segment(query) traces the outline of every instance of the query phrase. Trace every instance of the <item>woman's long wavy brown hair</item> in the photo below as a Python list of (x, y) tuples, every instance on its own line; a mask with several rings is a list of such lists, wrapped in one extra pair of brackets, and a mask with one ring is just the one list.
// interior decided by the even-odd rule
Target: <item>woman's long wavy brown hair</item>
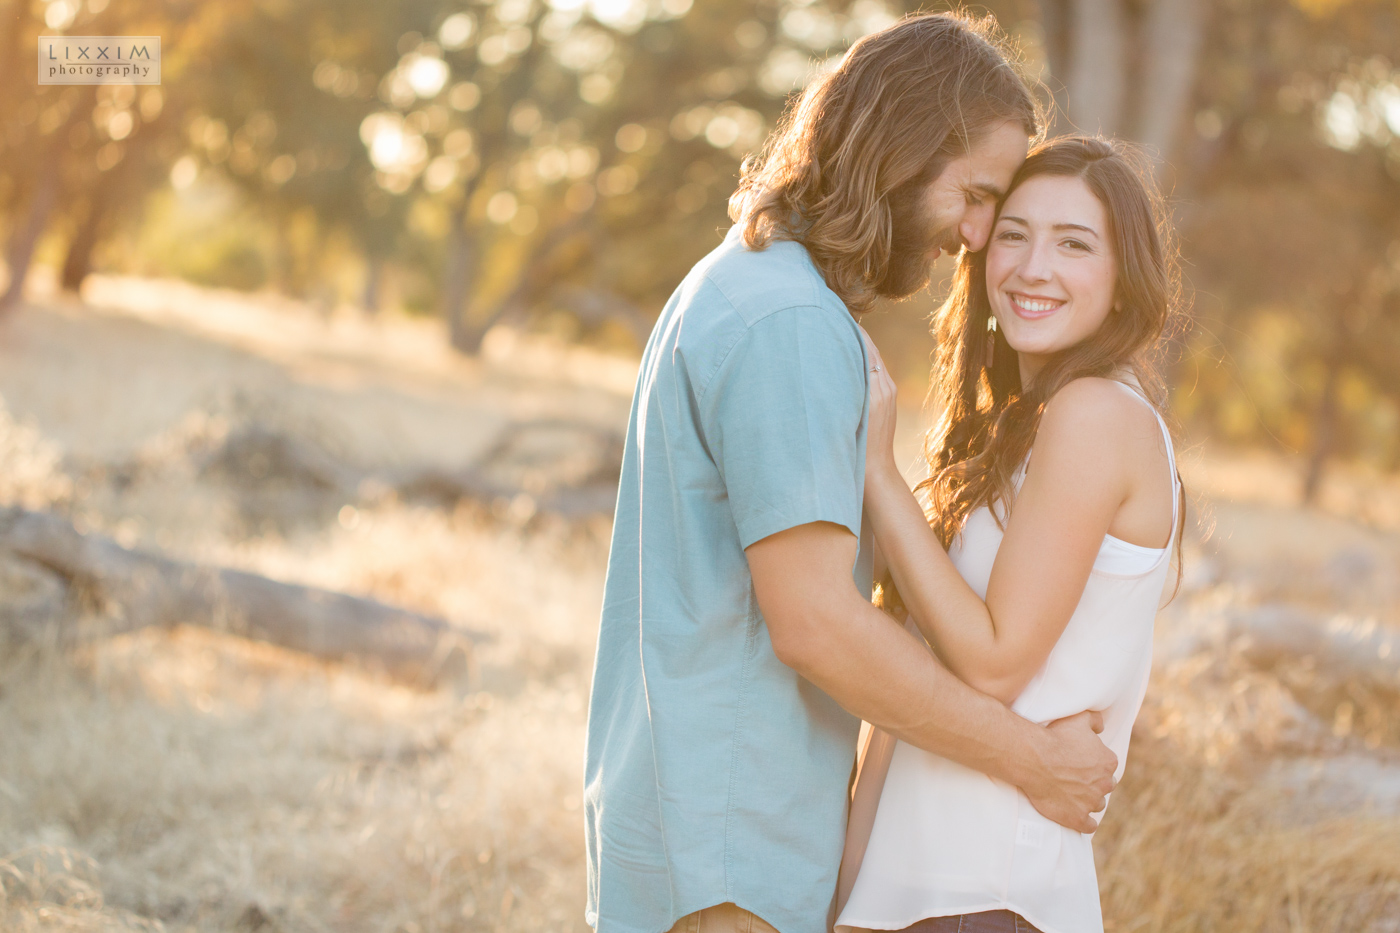
[(1039, 105), (1012, 63), (1016, 58), (992, 19), (945, 13), (913, 15), (854, 43), (835, 70), (812, 81), (768, 140), (759, 159), (746, 161), (739, 187), (730, 200), (730, 218), (743, 225), (744, 243), (751, 249), (763, 249), (773, 238), (802, 242), (832, 290), (857, 314), (871, 308), (890, 269), (893, 243), (892, 202), (898, 206), (928, 184), (981, 133), (1009, 120), (1022, 124), (1030, 137), (1039, 137), (1043, 121)]
[[(1084, 377), (1118, 377), (1130, 373), (1159, 412), (1166, 412), (1167, 393), (1158, 363), (1170, 329), (1180, 311), (1180, 287), (1174, 242), (1164, 205), (1152, 184), (1146, 160), (1126, 143), (1073, 135), (1052, 140), (1035, 148), (1013, 179), (1008, 194), (1032, 178), (1044, 175), (1081, 178), (1104, 207), (1116, 263), (1115, 307), (1098, 330), (1082, 342), (1052, 355), (1029, 386), (1022, 386), (1017, 358), (1000, 330), (989, 336), (986, 325), (991, 311), (986, 288), (986, 254), (963, 252), (950, 295), (935, 316), (936, 360), (932, 393), (943, 406), (940, 418), (926, 438), (925, 451), (930, 475), (915, 490), (925, 495), (930, 522), (946, 546), (960, 533), (971, 511), (989, 505), (1000, 524), (1015, 498), (1014, 475), (1030, 452), (1047, 401), (1069, 382)], [(1185, 509), (1179, 501), (1176, 542), (1180, 578), (1180, 531)], [(995, 341), (992, 367), (985, 366), (988, 336)]]

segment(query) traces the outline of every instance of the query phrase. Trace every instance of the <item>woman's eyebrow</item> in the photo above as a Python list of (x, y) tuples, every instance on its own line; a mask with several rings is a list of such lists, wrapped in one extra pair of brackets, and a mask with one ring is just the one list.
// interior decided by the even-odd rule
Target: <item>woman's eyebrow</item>
[(1098, 232), (1091, 227), (1083, 225), (1071, 223), (1063, 223), (1053, 225), (1053, 229), (1058, 230), (1074, 230), (1083, 231), (1092, 234), (1096, 237), (1099, 236)]

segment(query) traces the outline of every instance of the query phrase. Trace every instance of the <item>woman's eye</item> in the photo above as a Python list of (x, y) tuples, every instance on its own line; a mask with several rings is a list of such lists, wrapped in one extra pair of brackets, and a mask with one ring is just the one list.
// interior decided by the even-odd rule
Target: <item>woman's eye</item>
[(1081, 241), (1070, 239), (1072, 240), (1066, 240), (1063, 245), (1071, 249), (1087, 251), (1089, 249), (1087, 245)]
[(1011, 230), (1007, 230), (998, 235), (998, 240), (1006, 241), (1021, 240), (1025, 238), (1017, 231)]

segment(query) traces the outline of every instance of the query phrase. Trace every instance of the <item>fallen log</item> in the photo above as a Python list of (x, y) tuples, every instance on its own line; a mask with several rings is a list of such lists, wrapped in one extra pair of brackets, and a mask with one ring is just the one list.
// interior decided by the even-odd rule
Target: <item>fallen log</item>
[(1350, 681), (1391, 692), (1400, 692), (1400, 630), (1382, 625), (1374, 618), (1357, 618), (1344, 615), (1323, 617), (1292, 606), (1275, 604), (1259, 606), (1234, 614), (1230, 620), (1230, 632), (1246, 659), (1258, 667), (1271, 668), (1283, 663), (1306, 662), (1320, 675), (1335, 681)]
[(268, 518), (283, 523), (331, 515), (342, 503), (354, 501), (363, 480), (393, 488), (406, 499), (427, 500), (450, 508), (463, 499), (478, 502), (516, 524), (523, 524), (540, 512), (572, 520), (611, 513), (615, 507), (624, 439), (614, 431), (564, 419), (542, 419), (510, 424), (474, 464), (456, 470), (428, 469), (389, 477), (358, 473), (304, 439), (254, 424), (238, 429), (202, 459), (200, 477), (225, 483), (235, 491), (241, 512), (255, 525)]
[(276, 645), (327, 660), (353, 660), (398, 678), (425, 685), (464, 672), (473, 642), (484, 640), (484, 634), (455, 627), (444, 620), (339, 592), (281, 582), (239, 570), (194, 565), (126, 548), (101, 535), (80, 533), (69, 521), (50, 513), (10, 508), (0, 510), (0, 548), (48, 568), (106, 611), (109, 621), (104, 633), (118, 634), (148, 627), (170, 627), (180, 624), (199, 625)]
[(613, 513), (616, 502), (624, 439), (613, 431), (567, 420), (545, 419), (512, 425), (472, 466), (457, 470), (429, 470), (406, 476), (395, 485), (401, 496), (411, 499), (426, 499), (450, 506), (463, 499), (476, 501), (520, 525), (539, 513), (551, 513), (569, 520)]
[(10, 552), (0, 551), (0, 635), (17, 636), (20, 641), (31, 641), (43, 635), (55, 619), (63, 618), (70, 611), (70, 590), (67, 581), (44, 566)]
[(537, 496), (523, 491), (517, 486), (497, 482), (479, 470), (465, 469), (457, 471), (423, 471), (400, 483), (396, 490), (406, 499), (429, 500), (449, 507), (463, 499), (479, 502), (518, 525), (523, 525), (539, 513), (552, 514), (567, 519), (578, 519), (596, 515), (611, 515), (616, 505), (618, 490), (616, 481), (603, 480), (576, 487), (565, 487), (544, 492)]

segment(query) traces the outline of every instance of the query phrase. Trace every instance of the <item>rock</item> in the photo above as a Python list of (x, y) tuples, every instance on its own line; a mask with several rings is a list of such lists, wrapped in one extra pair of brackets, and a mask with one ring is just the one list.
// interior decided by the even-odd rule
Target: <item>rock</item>
[(1400, 631), (1382, 624), (1375, 617), (1354, 617), (1341, 614), (1325, 617), (1287, 604), (1267, 604), (1236, 612), (1229, 621), (1230, 634), (1248, 659), (1259, 667), (1269, 668), (1286, 663), (1303, 661), (1316, 670), (1321, 677), (1334, 680), (1359, 681), (1373, 688), (1400, 694)]
[(1291, 816), (1310, 821), (1358, 812), (1377, 815), (1400, 814), (1400, 760), (1358, 753), (1349, 753), (1335, 756), (1277, 761), (1268, 771), (1265, 780), (1283, 790), (1294, 800)]

